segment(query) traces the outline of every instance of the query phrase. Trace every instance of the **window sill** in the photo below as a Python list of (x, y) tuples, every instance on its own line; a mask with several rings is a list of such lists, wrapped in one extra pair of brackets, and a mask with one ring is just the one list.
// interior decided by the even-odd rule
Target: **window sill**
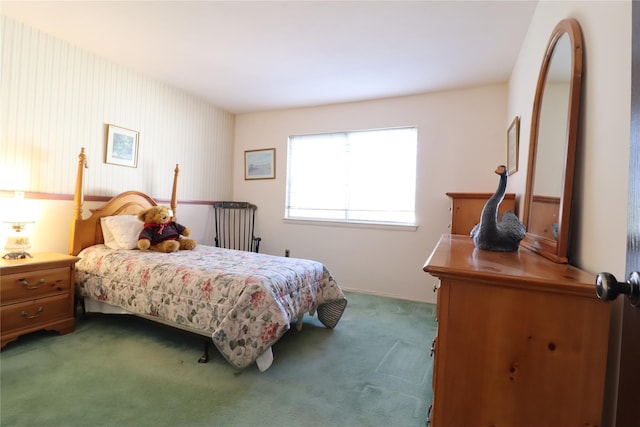
[(414, 224), (381, 223), (369, 222), (356, 222), (332, 220), (306, 219), (299, 219), (283, 218), (283, 223), (288, 224), (310, 225), (339, 227), (384, 230), (407, 231), (417, 231), (418, 226)]

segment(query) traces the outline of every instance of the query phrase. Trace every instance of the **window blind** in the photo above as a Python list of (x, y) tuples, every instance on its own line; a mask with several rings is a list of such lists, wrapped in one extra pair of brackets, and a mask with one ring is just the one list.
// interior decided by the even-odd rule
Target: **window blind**
[(417, 131), (415, 127), (294, 136), (289, 137), (288, 149), (287, 192), (285, 217), (289, 219), (308, 219), (353, 222), (415, 224), (416, 155), (417, 151)]

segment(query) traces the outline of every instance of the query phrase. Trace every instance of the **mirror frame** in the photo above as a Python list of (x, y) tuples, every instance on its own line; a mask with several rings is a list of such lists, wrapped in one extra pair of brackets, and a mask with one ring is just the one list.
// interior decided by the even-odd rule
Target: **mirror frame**
[(572, 56), (571, 61), (571, 74), (566, 136), (564, 153), (565, 157), (558, 217), (558, 239), (554, 240), (527, 232), (521, 244), (526, 247), (557, 263), (567, 263), (570, 232), (570, 224), (577, 139), (580, 106), (583, 60), (583, 45), (582, 32), (576, 19), (564, 19), (557, 24), (552, 33), (547, 46), (538, 79), (533, 106), (530, 137), (527, 177), (524, 200), (523, 223), (528, 231), (531, 217), (531, 210), (533, 203), (533, 192), (536, 166), (536, 158), (542, 99), (552, 57), (558, 41), (566, 33), (569, 37)]

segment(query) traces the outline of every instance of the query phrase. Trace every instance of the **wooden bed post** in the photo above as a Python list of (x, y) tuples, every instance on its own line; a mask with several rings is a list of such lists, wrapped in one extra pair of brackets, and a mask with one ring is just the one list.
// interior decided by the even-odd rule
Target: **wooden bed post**
[(173, 212), (173, 220), (175, 221), (177, 217), (176, 208), (177, 210), (177, 183), (179, 172), (179, 164), (176, 164), (176, 166), (174, 172), (173, 185), (171, 199), (171, 209)]
[(86, 161), (85, 148), (82, 147), (78, 156), (78, 161), (76, 181), (74, 197), (74, 202), (73, 215), (71, 224), (69, 248), (69, 254), (73, 255), (77, 254), (75, 246), (76, 236), (76, 223), (82, 219), (83, 205), (83, 177), (84, 169), (86, 166)]
[(83, 146), (78, 157), (78, 162), (76, 182), (74, 197), (73, 219), (76, 220), (82, 218), (83, 198), (83, 176), (84, 168), (86, 165), (86, 160), (85, 149)]

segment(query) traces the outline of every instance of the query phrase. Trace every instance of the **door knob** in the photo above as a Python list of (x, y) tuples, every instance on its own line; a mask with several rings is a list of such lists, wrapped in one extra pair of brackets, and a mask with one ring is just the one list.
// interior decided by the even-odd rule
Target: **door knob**
[(615, 299), (620, 294), (627, 294), (633, 306), (640, 307), (640, 273), (636, 272), (631, 273), (627, 282), (618, 282), (614, 275), (609, 273), (604, 272), (598, 274), (596, 278), (596, 291), (599, 298), (603, 300), (610, 301)]

